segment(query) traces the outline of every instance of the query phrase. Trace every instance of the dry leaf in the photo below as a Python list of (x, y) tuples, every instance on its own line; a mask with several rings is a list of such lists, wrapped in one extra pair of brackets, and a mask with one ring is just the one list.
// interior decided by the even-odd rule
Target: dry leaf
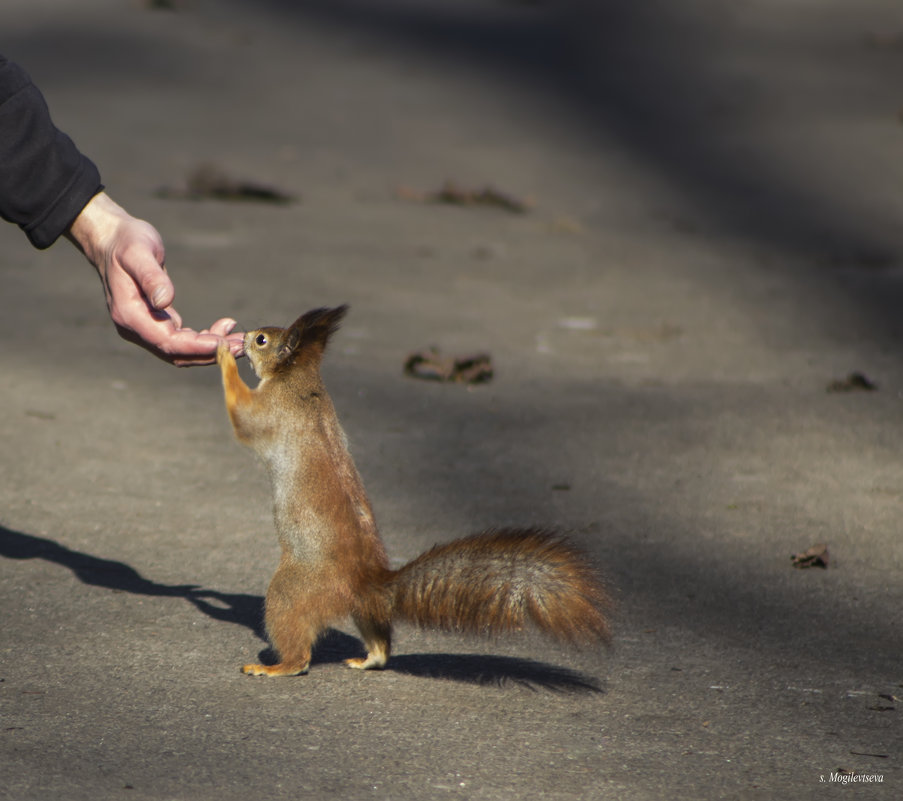
[(791, 555), (792, 564), (796, 568), (803, 568), (816, 567), (827, 568), (829, 560), (828, 549), (827, 544), (816, 544), (804, 552)]
[(442, 356), (436, 347), (414, 352), (407, 357), (404, 366), (404, 373), (418, 379), (472, 384), (489, 382), (492, 378), (494, 373), (490, 357), (487, 353), (462, 356)]
[(903, 33), (899, 32), (871, 32), (865, 36), (864, 42), (867, 47), (877, 49), (903, 49)]
[(827, 392), (873, 391), (878, 389), (877, 385), (861, 372), (852, 372), (844, 379), (832, 381), (827, 388)]
[(296, 197), (273, 186), (232, 178), (214, 164), (201, 164), (187, 175), (185, 190), (162, 187), (156, 193), (158, 197), (190, 200), (213, 199), (225, 201), (244, 201), (286, 205), (296, 201)]
[(397, 196), (402, 199), (415, 202), (465, 206), (482, 206), (497, 207), (512, 213), (523, 214), (530, 210), (533, 204), (530, 200), (520, 200), (508, 194), (501, 192), (490, 186), (477, 190), (471, 190), (462, 188), (448, 180), (440, 189), (432, 192), (421, 192), (408, 187), (399, 187), (396, 191)]

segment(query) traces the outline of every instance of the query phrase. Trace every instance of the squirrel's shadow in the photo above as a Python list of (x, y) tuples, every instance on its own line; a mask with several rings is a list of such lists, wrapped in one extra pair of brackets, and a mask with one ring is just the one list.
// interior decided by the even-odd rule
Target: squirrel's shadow
[[(417, 677), (447, 680), (484, 686), (498, 686), (515, 685), (534, 690), (542, 689), (555, 692), (582, 692), (603, 693), (604, 689), (599, 680), (576, 671), (532, 660), (513, 657), (479, 654), (420, 653), (416, 654), (397, 654), (390, 657), (385, 670)], [(331, 628), (316, 643), (312, 663), (336, 663), (350, 657), (361, 657), (366, 655), (361, 642), (356, 638)], [(268, 660), (273, 654), (268, 649), (260, 655)]]
[(70, 569), (79, 580), (85, 584), (104, 588), (117, 592), (126, 592), (138, 595), (184, 598), (209, 617), (246, 626), (262, 639), (266, 640), (263, 626), (263, 597), (237, 593), (225, 593), (201, 588), (197, 585), (166, 585), (144, 578), (137, 570), (122, 562), (106, 559), (68, 548), (50, 539), (11, 530), (0, 524), (0, 556), (10, 559), (43, 559)]
[[(16, 560), (41, 559), (67, 567), (84, 584), (140, 595), (184, 598), (206, 615), (216, 620), (245, 626), (261, 639), (266, 640), (263, 624), (264, 599), (260, 596), (238, 593), (225, 593), (192, 585), (166, 585), (147, 579), (129, 565), (68, 548), (50, 539), (11, 530), (0, 524), (0, 556)], [(509, 684), (558, 692), (604, 692), (599, 682), (578, 672), (526, 659), (478, 654), (407, 654), (392, 656), (386, 669), (413, 676), (448, 680), (474, 684), (502, 686)], [(331, 628), (317, 643), (314, 652), (314, 663), (337, 663), (346, 658), (365, 655), (359, 639)], [(261, 652), (262, 662), (273, 662), (272, 651), (268, 647)]]

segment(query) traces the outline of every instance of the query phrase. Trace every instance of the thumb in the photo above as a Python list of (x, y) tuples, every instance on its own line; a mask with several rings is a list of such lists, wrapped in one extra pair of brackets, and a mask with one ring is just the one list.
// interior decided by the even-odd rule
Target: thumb
[(163, 248), (158, 235), (148, 238), (140, 237), (123, 250), (119, 260), (124, 270), (129, 273), (147, 300), (154, 309), (161, 310), (167, 308), (173, 303), (175, 292), (173, 284), (163, 266), (164, 262)]
[(142, 285), (142, 290), (154, 308), (158, 310), (162, 310), (172, 305), (174, 298), (174, 286), (166, 273), (161, 270), (159, 275), (149, 281), (146, 287)]

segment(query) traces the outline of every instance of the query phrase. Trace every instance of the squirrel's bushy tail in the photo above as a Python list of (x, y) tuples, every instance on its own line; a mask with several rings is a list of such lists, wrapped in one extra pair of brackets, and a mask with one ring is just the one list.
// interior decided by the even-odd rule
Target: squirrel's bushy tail
[(398, 570), (390, 581), (393, 617), (426, 627), (487, 634), (518, 630), (530, 622), (549, 636), (573, 642), (611, 639), (607, 613), (609, 597), (590, 564), (580, 551), (558, 535), (538, 529), (501, 529), (478, 534), (434, 547)]

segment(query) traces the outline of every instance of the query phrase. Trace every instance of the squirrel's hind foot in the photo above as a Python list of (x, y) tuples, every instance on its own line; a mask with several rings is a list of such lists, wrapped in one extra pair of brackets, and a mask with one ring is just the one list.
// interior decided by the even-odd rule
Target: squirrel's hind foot
[(371, 653), (365, 658), (349, 658), (344, 660), (345, 664), (351, 668), (368, 670), (369, 669), (383, 669), (387, 661), (387, 656), (382, 653), (375, 654)]
[(250, 664), (244, 665), (241, 669), (242, 673), (252, 676), (267, 676), (271, 677), (288, 676), (294, 676), (306, 674), (309, 669), (309, 663), (302, 665), (295, 665), (282, 662), (271, 666), (260, 664)]

